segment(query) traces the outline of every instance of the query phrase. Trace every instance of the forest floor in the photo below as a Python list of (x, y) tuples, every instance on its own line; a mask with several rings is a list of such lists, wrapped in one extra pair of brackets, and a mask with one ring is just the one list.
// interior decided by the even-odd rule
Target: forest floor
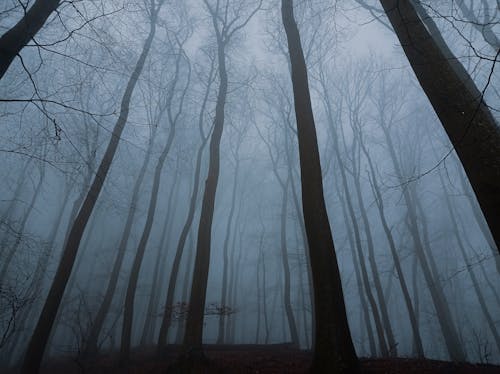
[[(288, 373), (293, 374), (306, 373), (312, 359), (311, 351), (297, 350), (286, 344), (278, 345), (208, 345), (204, 347), (209, 363), (205, 372), (209, 374), (224, 373), (257, 373), (261, 374), (280, 373)], [(74, 373), (111, 374), (125, 373), (130, 374), (167, 374), (176, 372), (169, 369), (178, 356), (179, 347), (170, 346), (167, 353), (159, 359), (153, 354), (154, 349), (136, 351), (132, 356), (130, 364), (125, 368), (120, 369), (116, 367), (116, 355), (107, 355), (83, 362), (73, 359), (66, 359), (50, 360), (42, 369), (41, 374), (70, 374)], [(442, 374), (466, 374), (473, 373), (496, 374), (500, 373), (500, 366), (478, 364), (460, 363), (422, 359), (402, 358), (380, 359), (369, 359), (365, 358), (361, 360), (362, 373), (371, 374)]]

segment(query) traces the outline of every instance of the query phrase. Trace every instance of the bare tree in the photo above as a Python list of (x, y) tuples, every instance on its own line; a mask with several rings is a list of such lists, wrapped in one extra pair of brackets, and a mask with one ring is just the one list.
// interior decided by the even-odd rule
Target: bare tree
[(110, 168), (119, 143), (120, 138), (128, 118), (130, 104), (133, 92), (143, 68), (154, 38), (156, 30), (156, 23), (159, 11), (165, 0), (160, 0), (157, 4), (154, 0), (148, 10), (150, 26), (149, 33), (126, 88), (122, 98), (120, 114), (113, 131), (104, 155), (85, 199), (73, 224), (65, 245), (62, 256), (43, 308), (28, 346), (21, 371), (26, 374), (38, 371), (45, 350), (46, 344), (74, 263), (82, 236)]
[(197, 246), (189, 306), (189, 311), (187, 319), (183, 345), (188, 359), (184, 361), (190, 367), (199, 364), (204, 358), (202, 347), (203, 323), (211, 244), (211, 235), (215, 200), (220, 168), (220, 143), (224, 127), (225, 107), (228, 90), (228, 77), (226, 63), (226, 50), (233, 36), (247, 25), (255, 14), (260, 8), (262, 1), (258, 1), (258, 5), (246, 12), (243, 6), (233, 8), (227, 0), (222, 5), (219, 0), (214, 7), (208, 0), (204, 0), (205, 5), (211, 17), (214, 30), (216, 36), (219, 85), (214, 122), (214, 127), (210, 142), (210, 153), (208, 173), (203, 198), (199, 225), (198, 230)]

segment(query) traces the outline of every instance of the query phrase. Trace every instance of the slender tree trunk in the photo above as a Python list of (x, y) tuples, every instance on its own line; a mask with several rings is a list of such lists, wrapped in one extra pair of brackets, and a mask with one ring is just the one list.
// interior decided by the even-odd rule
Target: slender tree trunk
[(24, 374), (29, 374), (38, 371), (45, 349), (46, 344), (74, 263), (84, 231), (102, 188), (118, 146), (121, 135), (128, 118), (129, 108), (133, 92), (152, 44), (156, 29), (156, 21), (158, 12), (162, 2), (161, 0), (157, 8), (152, 10), (149, 34), (144, 44), (143, 49), (127, 85), (121, 104), (120, 114), (113, 130), (112, 135), (94, 179), (83, 204), (73, 224), (51, 287), (44, 306), (28, 346), (21, 371)]
[[(171, 322), (175, 291), (181, 260), (184, 252), (184, 248), (194, 219), (198, 197), (203, 154), (206, 145), (209, 137), (204, 134), (203, 127), (204, 118), (207, 104), (215, 71), (214, 59), (212, 61), (208, 81), (198, 117), (198, 127), (200, 132), (201, 142), (197, 152), (193, 183), (188, 213), (181, 232), (177, 245), (168, 283), (168, 287), (163, 316), (158, 339), (157, 348), (158, 355), (161, 355), (166, 345), (168, 332)], [(193, 254), (190, 251), (190, 256)], [(182, 301), (186, 301), (184, 298)]]
[[(157, 252), (155, 256), (155, 259), (152, 282), (149, 295), (150, 294), (143, 331), (140, 343), (141, 346), (144, 346), (153, 340), (154, 332), (156, 327), (156, 323), (159, 301), (163, 282), (160, 282), (160, 268), (164, 268), (166, 261), (173, 226), (173, 221), (175, 220), (178, 203), (178, 194), (179, 188), (178, 177), (176, 177), (168, 198), (167, 209), (167, 213), (164, 226), (159, 244), (157, 247)], [(176, 197), (174, 202), (174, 196)]]
[(185, 352), (195, 361), (204, 357), (202, 347), (203, 325), (210, 257), (211, 243), (211, 236), (215, 199), (219, 175), (220, 163), (220, 145), (224, 124), (224, 111), (228, 87), (228, 80), (226, 68), (225, 43), (218, 37), (218, 45), (217, 52), (218, 56), (219, 88), (217, 99), (213, 130), (210, 143), (210, 156), (207, 180), (206, 179), (198, 230), (197, 245), (189, 305), (189, 309), (183, 342)]
[(4, 34), (0, 38), (0, 81), (14, 59), (20, 52), (38, 32), (43, 26), (49, 17), (59, 6), (61, 2), (60, 0), (36, 0), (27, 12), (25, 12), (21, 20)]
[(348, 324), (339, 269), (323, 194), (322, 175), (316, 132), (308, 84), (307, 71), (298, 28), (294, 18), (292, 0), (282, 0), (282, 18), (287, 37), (289, 54), (292, 70), (292, 77), (301, 169), (302, 199), (304, 220), (308, 239), (313, 280), (315, 307), (315, 345), (312, 369), (315, 373), (350, 372), (357, 372), (359, 366)]
[[(236, 205), (236, 196), (238, 179), (239, 165), (239, 159), (236, 159), (236, 163), (233, 178), (233, 186), (231, 196), (231, 203), (230, 208), (223, 246), (223, 271), (221, 293), (221, 298), (220, 307), (224, 309), (227, 305), (228, 267), (229, 257), (229, 243), (234, 213)], [(218, 321), (218, 335), (216, 344), (223, 344), (225, 335), (225, 317), (224, 313), (220, 313)], [(234, 246), (230, 249), (234, 252)]]
[[(421, 85), (435, 110), (457, 153), (478, 200), (491, 232), (500, 251), (500, 172), (500, 130), (482, 96), (478, 97), (468, 87), (472, 82), (466, 83), (449, 62), (446, 55), (423, 24), (410, 0), (381, 0), (382, 5), (401, 43), (405, 53)], [(496, 58), (500, 54), (499, 48)]]
[(163, 167), (167, 156), (171, 148), (175, 134), (175, 123), (171, 123), (171, 126), (168, 138), (156, 165), (155, 170), (152, 189), (149, 203), (147, 216), (143, 231), (138, 245), (136, 251), (131, 270), (127, 288), (124, 307), (124, 312), (122, 330), (120, 356), (120, 364), (125, 365), (129, 359), (132, 335), (132, 327), (134, 308), (134, 304), (135, 296), (139, 274), (146, 248), (150, 235), (156, 210), (160, 185)]
[(85, 350), (85, 355), (92, 355), (97, 353), (99, 345), (98, 342), (100, 334), (114, 297), (127, 247), (130, 236), (139, 198), (140, 189), (142, 185), (150, 160), (153, 147), (153, 141), (154, 137), (153, 135), (148, 146), (144, 160), (134, 185), (126, 221), (124, 227), (111, 273), (104, 296), (101, 302), (98, 310), (92, 322)]
[[(368, 261), (370, 265), (374, 284), (380, 310), (381, 320), (386, 334), (388, 346), (388, 352), (389, 356), (397, 356), (397, 344), (395, 340), (387, 309), (385, 302), (385, 299), (379, 275), (378, 267), (375, 260), (375, 254), (373, 240), (370, 227), (370, 224), (362, 196), (359, 172), (359, 169), (355, 166), (356, 170), (353, 178), (358, 201), (358, 204), (365, 230), (366, 240), (367, 238), (368, 257)], [(353, 159), (353, 165), (357, 162)]]
[(391, 254), (398, 277), (399, 282), (403, 295), (404, 300), (413, 334), (413, 340), (415, 347), (417, 357), (422, 358), (424, 357), (424, 351), (419, 327), (404, 274), (400, 261), (398, 251), (390, 228), (387, 221), (383, 198), (379, 188), (373, 163), (360, 135), (360, 143), (363, 151), (368, 162), (370, 173), (370, 182), (377, 206), (380, 219), (385, 234), (388, 241)]
[[(417, 209), (410, 193), (409, 188), (403, 188), (403, 197), (406, 204), (407, 212), (407, 219), (405, 220), (412, 238), (414, 249), (428, 288), (430, 292), (447, 349), (451, 359), (455, 361), (462, 362), (466, 361), (466, 355), (461, 346), (457, 331), (453, 321), (451, 312), (443, 291), (437, 282), (438, 280), (434, 277), (425, 254), (424, 246), (418, 225), (417, 213)], [(397, 177), (400, 183), (404, 183), (403, 175), (389, 131), (382, 123), (381, 125), (390, 157), (393, 163)]]

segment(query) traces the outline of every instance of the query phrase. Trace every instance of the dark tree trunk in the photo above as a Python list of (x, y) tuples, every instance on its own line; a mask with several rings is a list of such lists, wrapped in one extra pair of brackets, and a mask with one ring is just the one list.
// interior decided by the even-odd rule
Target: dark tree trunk
[(459, 157), (478, 200), (499, 251), (500, 251), (500, 175), (500, 130), (482, 96), (478, 97), (469, 87), (474, 83), (468, 77), (468, 82), (456, 71), (443, 51), (422, 22), (410, 0), (381, 0), (382, 5), (401, 43), (405, 53), (423, 89), (430, 101)]
[(189, 309), (183, 342), (184, 350), (192, 359), (197, 360), (204, 356), (202, 348), (203, 325), (210, 257), (212, 224), (214, 211), (214, 207), (220, 168), (220, 144), (224, 126), (224, 111), (228, 87), (228, 80), (226, 68), (225, 43), (218, 36), (217, 43), (219, 82), (219, 89), (217, 98), (213, 130), (210, 142), (209, 162), (208, 175), (206, 179), (199, 224), (195, 260), (189, 305)]
[(313, 282), (315, 306), (315, 338), (312, 370), (317, 373), (348, 372), (357, 372), (359, 365), (348, 324), (339, 269), (323, 194), (322, 174), (315, 126), (308, 83), (307, 71), (298, 28), (294, 18), (292, 0), (282, 0), (282, 18), (287, 37), (289, 54), (291, 65), (300, 159), (301, 171), (303, 215), (308, 239)]
[(136, 252), (133, 262), (126, 293), (124, 309), (124, 315), (122, 329), (120, 356), (119, 360), (121, 365), (125, 365), (129, 358), (131, 342), (135, 295), (140, 271), (144, 255), (151, 231), (156, 210), (163, 166), (173, 143), (179, 118), (183, 110), (184, 101), (190, 82), (190, 68), (189, 61), (187, 61), (189, 69), (188, 76), (186, 84), (183, 88), (175, 114), (172, 107), (177, 85), (180, 75), (180, 65), (182, 60), (185, 56), (182, 50), (182, 43), (176, 59), (175, 69), (175, 73), (166, 102), (166, 109), (168, 120), (170, 127), (167, 139), (156, 165), (146, 221), (144, 227)]
[(0, 37), (0, 81), (8, 69), (13, 60), (38, 32), (43, 26), (49, 17), (59, 6), (61, 2), (60, 0), (36, 0), (20, 21)]
[(175, 123), (171, 123), (171, 127), (168, 138), (156, 165), (155, 170), (152, 189), (147, 214), (145, 225), (134, 257), (127, 288), (125, 300), (121, 340), (120, 359), (120, 365), (125, 365), (129, 359), (132, 334), (132, 327), (135, 295), (140, 271), (146, 248), (150, 235), (156, 210), (162, 173), (163, 167), (167, 156), (171, 148), (175, 134)]
[(177, 245), (168, 283), (168, 287), (163, 316), (158, 339), (157, 348), (158, 354), (161, 355), (165, 347), (169, 328), (171, 324), (172, 312), (177, 281), (181, 260), (184, 253), (184, 248), (193, 222), (196, 209), (196, 205), (198, 198), (200, 177), (204, 150), (208, 140), (208, 135), (205, 135), (203, 128), (204, 119), (206, 108), (215, 71), (214, 66), (214, 60), (212, 62), (206, 89), (203, 99), (198, 118), (198, 127), (200, 132), (201, 142), (197, 152), (193, 184), (189, 206), (188, 214), (184, 223)]
[(52, 327), (78, 251), (79, 245), (89, 218), (92, 213), (117, 149), (121, 135), (128, 118), (130, 102), (135, 87), (152, 44), (156, 29), (156, 20), (161, 2), (151, 15), (149, 34), (145, 42), (140, 56), (129, 80), (121, 102), (120, 115), (115, 125), (109, 142), (104, 155), (86, 197), (72, 226), (58, 267), (42, 311), (28, 346), (21, 371), (24, 374), (30, 374), (38, 371)]

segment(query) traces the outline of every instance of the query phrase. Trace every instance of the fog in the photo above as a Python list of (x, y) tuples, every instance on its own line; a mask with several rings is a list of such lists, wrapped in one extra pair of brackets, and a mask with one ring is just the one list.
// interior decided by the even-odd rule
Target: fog
[[(202, 351), (202, 345), (263, 345), (289, 343), (296, 349), (322, 351), (324, 339), (318, 330), (327, 314), (341, 339), (343, 314), (358, 358), (404, 357), (500, 364), (500, 268), (498, 215), (500, 138), (499, 11), (497, 1), (400, 1), (414, 9), (446, 59), (442, 59), (461, 83), (451, 87), (433, 64), (414, 61), (381, 6), (399, 1), (295, 1), (294, 15), (303, 49), (294, 49), (292, 33), (285, 34), (280, 1), (84, 0), (74, 2), (10, 0), (0, 2), (0, 59), (6, 61), (13, 42), (6, 37), (13, 29), (19, 41), (31, 11), (44, 22), (25, 41), (0, 76), (0, 368), (35, 373), (53, 360), (70, 359), (72, 370), (84, 369), (91, 358), (107, 355), (122, 369), (137, 352), (165, 353), (177, 346)], [(297, 79), (301, 51), (307, 68), (307, 84)], [(306, 89), (314, 116), (312, 124), (303, 105)], [(339, 271), (341, 283), (326, 283), (331, 269), (332, 278)], [(489, 132), (476, 134), (488, 118)], [(337, 300), (334, 309), (325, 310), (329, 299)], [(449, 87), (450, 96), (434, 92)], [(317, 146), (321, 165), (313, 160)], [(455, 111), (466, 118), (457, 123)]]

